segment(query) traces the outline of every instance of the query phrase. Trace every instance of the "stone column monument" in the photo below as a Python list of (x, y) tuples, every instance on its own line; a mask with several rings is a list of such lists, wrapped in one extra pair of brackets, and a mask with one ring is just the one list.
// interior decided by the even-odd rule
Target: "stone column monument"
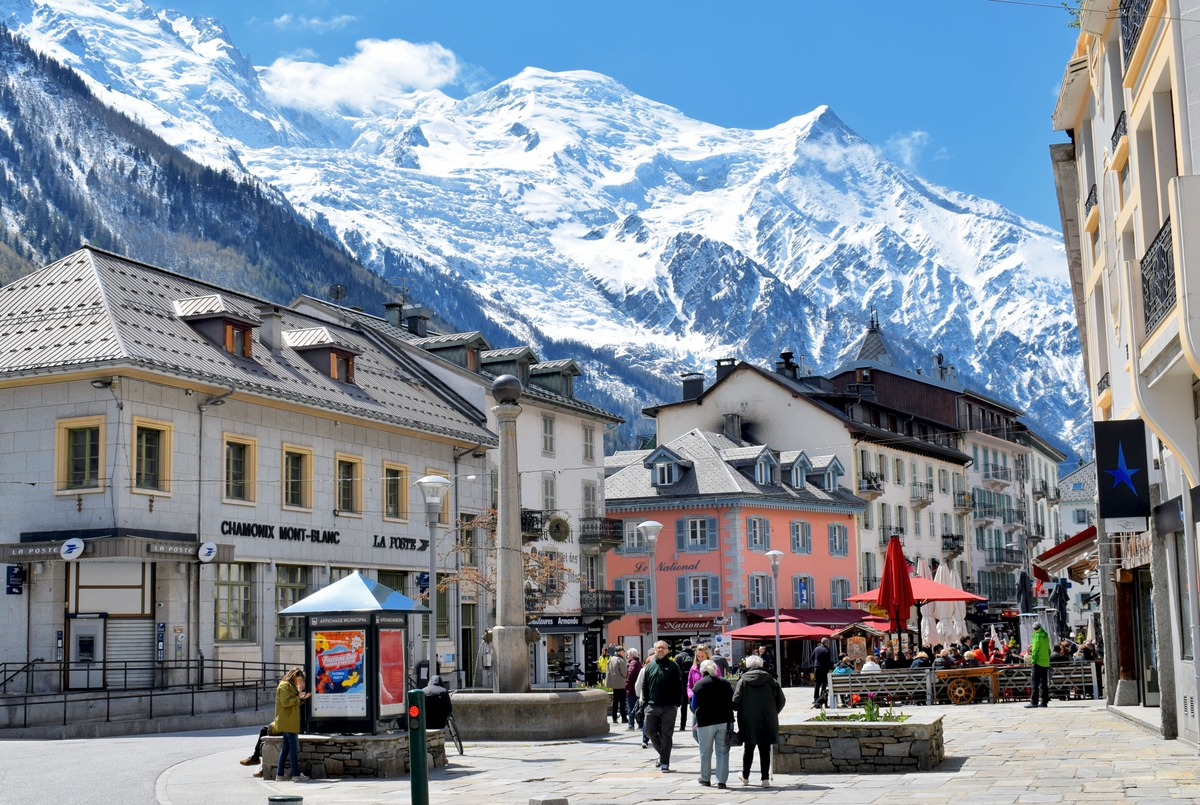
[(523, 409), (517, 403), (523, 390), (520, 381), (512, 375), (502, 375), (493, 382), (492, 393), (498, 404), (492, 410), (496, 417), (499, 440), (499, 484), (497, 526), (497, 624), (492, 631), (494, 693), (526, 693), (530, 691), (529, 655), (525, 637), (524, 584), (523, 554), (520, 529), (519, 482), (516, 421)]

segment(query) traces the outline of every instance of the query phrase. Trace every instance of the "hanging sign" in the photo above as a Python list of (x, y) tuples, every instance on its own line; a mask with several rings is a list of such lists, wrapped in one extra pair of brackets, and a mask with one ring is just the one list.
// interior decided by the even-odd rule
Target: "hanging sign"
[(1147, 459), (1145, 426), (1141, 419), (1094, 422), (1094, 429), (1097, 475), (1098, 515), (1101, 519), (1114, 518), (1145, 518), (1151, 515), (1149, 487), (1149, 468)]

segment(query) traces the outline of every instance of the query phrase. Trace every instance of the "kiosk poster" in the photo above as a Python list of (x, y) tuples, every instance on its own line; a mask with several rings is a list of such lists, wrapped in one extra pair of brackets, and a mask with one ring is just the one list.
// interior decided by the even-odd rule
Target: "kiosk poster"
[(379, 631), (380, 697), (380, 717), (398, 716), (406, 711), (406, 679), (404, 655), (404, 631), (399, 629), (381, 629)]
[(866, 638), (861, 636), (847, 638), (846, 643), (847, 655), (853, 660), (864, 659), (868, 656)]
[(316, 679), (313, 687), (312, 712), (313, 717), (367, 717), (364, 674), (366, 630), (341, 630), (336, 631), (318, 631), (313, 634), (314, 666)]

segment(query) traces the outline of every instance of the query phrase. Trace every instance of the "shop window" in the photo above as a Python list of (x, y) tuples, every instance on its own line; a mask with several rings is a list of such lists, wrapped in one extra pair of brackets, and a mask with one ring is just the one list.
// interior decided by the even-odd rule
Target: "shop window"
[(335, 515), (346, 516), (361, 516), (363, 511), (363, 460), (359, 457), (346, 455), (338, 453), (335, 457), (336, 474), (335, 479), (336, 505)]
[(218, 641), (249, 641), (253, 639), (250, 628), (251, 624), (252, 576), (253, 566), (248, 563), (218, 563), (216, 567), (215, 594), (215, 627), (214, 638)]
[[(308, 595), (311, 569), (306, 566), (286, 565), (276, 564), (276, 609), (277, 613), (298, 602)], [(304, 637), (303, 617), (277, 615), (276, 639), (281, 640), (298, 640)]]
[(58, 475), (55, 493), (75, 494), (102, 491), (104, 487), (105, 422), (102, 416), (60, 420), (56, 423), (56, 446)]
[(134, 491), (165, 495), (169, 495), (171, 491), (171, 468), (173, 448), (173, 424), (133, 417), (133, 426), (135, 433), (134, 478)]
[(312, 509), (312, 449), (285, 445), (283, 449), (283, 504), (284, 508), (307, 510)]
[(383, 466), (383, 498), (384, 510), (383, 515), (385, 520), (400, 521), (406, 521), (409, 516), (409, 474), (407, 466), (393, 463), (385, 462)]
[(223, 438), (225, 450), (225, 465), (224, 496), (226, 502), (241, 503), (253, 503), (256, 499), (256, 439), (230, 434), (225, 434)]
[(405, 571), (383, 570), (379, 570), (377, 574), (377, 582), (388, 588), (406, 595), (408, 594), (408, 579), (409, 573)]

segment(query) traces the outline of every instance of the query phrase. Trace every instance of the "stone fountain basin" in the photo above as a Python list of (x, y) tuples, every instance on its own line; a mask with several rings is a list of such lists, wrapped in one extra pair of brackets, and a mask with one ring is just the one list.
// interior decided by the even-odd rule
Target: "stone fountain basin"
[(598, 689), (497, 694), (492, 692), (467, 689), (453, 692), (452, 701), (454, 717), (463, 741), (539, 741), (579, 739), (608, 734), (609, 693)]
[(843, 773), (882, 773), (932, 770), (944, 759), (944, 746), (942, 716), (905, 711), (909, 718), (902, 722), (805, 721), (780, 725), (780, 740), (773, 750), (772, 768), (783, 774)]

